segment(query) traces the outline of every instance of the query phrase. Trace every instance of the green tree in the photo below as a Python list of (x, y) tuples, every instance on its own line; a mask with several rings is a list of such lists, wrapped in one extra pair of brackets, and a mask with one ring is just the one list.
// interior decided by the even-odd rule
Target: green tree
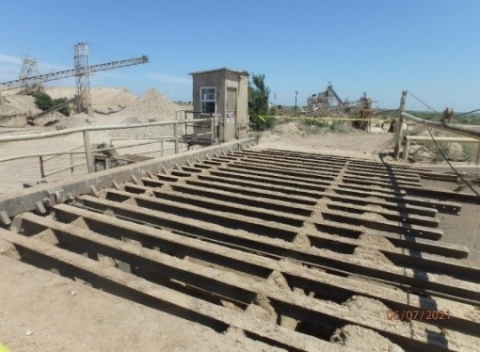
[(265, 75), (257, 75), (253, 74), (249, 83), (249, 109), (250, 121), (256, 130), (263, 130), (272, 127), (274, 122), (274, 118), (266, 116), (268, 112), (269, 105), (269, 101), (270, 89), (266, 86), (265, 81)]
[(34, 95), (34, 101), (36, 106), (43, 111), (47, 110), (54, 106), (53, 100), (47, 93), (41, 92), (39, 92)]
[[(68, 106), (63, 107), (63, 108), (58, 111), (65, 116), (70, 116), (70, 107)], [(53, 106), (55, 106), (59, 105), (63, 103), (68, 99), (66, 98), (58, 98), (53, 100)]]
[[(47, 110), (53, 107), (61, 104), (67, 100), (67, 98), (63, 98), (53, 99), (47, 93), (43, 92), (38, 92), (32, 96), (34, 97), (34, 102), (37, 107), (43, 111)], [(68, 106), (65, 107), (59, 110), (59, 112), (66, 116), (70, 116), (70, 110)]]

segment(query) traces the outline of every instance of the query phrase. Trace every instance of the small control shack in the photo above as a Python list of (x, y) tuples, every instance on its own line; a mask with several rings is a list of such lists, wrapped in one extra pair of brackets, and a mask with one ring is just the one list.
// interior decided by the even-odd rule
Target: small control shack
[[(194, 118), (197, 119), (213, 116), (215, 118), (214, 139), (221, 143), (236, 139), (246, 138), (247, 134), (249, 121), (248, 110), (248, 72), (244, 71), (238, 71), (225, 68), (191, 73), (193, 79), (193, 100)], [(194, 126), (194, 134), (205, 134), (205, 132), (211, 131), (210, 124), (200, 122)]]

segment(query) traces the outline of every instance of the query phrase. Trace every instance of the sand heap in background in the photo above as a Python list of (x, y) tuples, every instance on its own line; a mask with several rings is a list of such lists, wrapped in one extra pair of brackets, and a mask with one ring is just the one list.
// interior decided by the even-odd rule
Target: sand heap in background
[[(116, 88), (99, 87), (90, 89), (92, 106), (97, 113), (106, 114), (122, 110), (137, 100), (137, 96), (136, 96), (125, 88)], [(76, 93), (76, 87), (45, 87), (45, 92), (55, 99), (64, 97), (68, 98), (73, 98)]]
[(126, 117), (123, 123), (145, 123), (151, 120), (159, 121), (164, 120), (175, 120), (176, 112), (179, 108), (178, 106), (160, 93), (156, 89), (152, 88), (143, 95), (143, 96), (133, 103), (128, 106), (121, 114)]
[[(95, 112), (102, 119), (101, 115), (108, 115), (122, 110), (138, 99), (134, 94), (123, 88), (91, 88), (91, 94), (92, 104)], [(36, 114), (42, 111), (36, 107), (33, 96), (18, 94), (20, 95), (14, 95), (20, 91), (18, 90), (9, 90), (2, 92), (0, 111), (0, 115), (8, 116), (19, 115), (25, 115), (30, 113)], [(61, 98), (65, 98), (69, 99), (75, 96), (76, 92), (76, 87), (45, 87), (45, 92), (50, 95), (53, 99)], [(86, 123), (85, 119), (70, 121), (70, 118), (65, 118), (59, 115), (60, 124), (66, 123), (68, 127), (76, 127), (84, 125)], [(1, 121), (2, 124), (20, 127), (26, 125), (26, 118), (13, 120)]]
[[(123, 124), (130, 124), (145, 123), (159, 121), (176, 120), (176, 112), (180, 107), (161, 94), (153, 88), (146, 92), (143, 96), (122, 111), (111, 116), (116, 123)], [(157, 127), (145, 128), (126, 130), (119, 130), (111, 133), (112, 136), (123, 138), (130, 138), (166, 136), (173, 136), (173, 126), (159, 126)]]
[(36, 107), (34, 102), (34, 98), (32, 96), (22, 95), (9, 95), (2, 97), (2, 105), (0, 111), (0, 113), (5, 115), (16, 114), (25, 114), (29, 112), (36, 114), (42, 111)]

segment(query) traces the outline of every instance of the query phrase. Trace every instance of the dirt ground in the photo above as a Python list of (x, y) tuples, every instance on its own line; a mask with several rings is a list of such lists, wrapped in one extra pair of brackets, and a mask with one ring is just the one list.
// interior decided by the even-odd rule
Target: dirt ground
[[(265, 345), (219, 334), (207, 328), (176, 317), (99, 291), (70, 280), (7, 258), (0, 255), (0, 342), (6, 344), (12, 351), (119, 351), (258, 351), (269, 350)], [(392, 135), (387, 133), (372, 134), (364, 132), (307, 134), (295, 125), (288, 124), (273, 132), (267, 132), (259, 140), (260, 146), (265, 147), (356, 157), (377, 161), (380, 154), (390, 149)], [(465, 206), (459, 216), (440, 214), (439, 219), (447, 241), (468, 246), (472, 253), (469, 260), (480, 265), (480, 206)], [(0, 163), (0, 194), (22, 188), (22, 182), (30, 182), (39, 179), (39, 166), (37, 161)], [(31, 141), (16, 145), (9, 143), (0, 145), (0, 158), (30, 153), (72, 149), (82, 144), (81, 135), (56, 138), (47, 144), (46, 140)], [(92, 136), (92, 142), (108, 141), (108, 134), (98, 134)], [(68, 166), (69, 160), (65, 158), (57, 160), (55, 167)], [(68, 177), (68, 171), (58, 177)]]
[(122, 299), (59, 276), (0, 255), (0, 342), (6, 345), (11, 352), (34, 351), (174, 351), (256, 351), (267, 350), (263, 344), (242, 340), (219, 334), (206, 327), (139, 304)]

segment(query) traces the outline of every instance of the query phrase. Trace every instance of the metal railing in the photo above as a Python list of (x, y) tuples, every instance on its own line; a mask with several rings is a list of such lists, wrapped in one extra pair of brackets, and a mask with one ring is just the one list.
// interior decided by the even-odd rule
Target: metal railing
[[(161, 144), (161, 156), (165, 153), (164, 142), (173, 142), (174, 146), (173, 150), (175, 154), (179, 153), (180, 146), (182, 136), (179, 133), (179, 126), (184, 126), (187, 131), (187, 124), (195, 122), (209, 122), (211, 131), (207, 134), (212, 134), (213, 139), (214, 128), (215, 122), (213, 117), (208, 118), (186, 120), (175, 120), (137, 124), (115, 125), (90, 126), (31, 134), (26, 134), (11, 136), (0, 136), (0, 143), (27, 141), (57, 137), (79, 133), (83, 133), (83, 145), (71, 149), (66, 151), (43, 153), (38, 153), (19, 155), (0, 159), (0, 163), (16, 160), (31, 158), (38, 158), (40, 165), (40, 169), (41, 179), (70, 169), (72, 174), (75, 168), (82, 166), (87, 166), (88, 173), (94, 172), (94, 153), (128, 148), (159, 143)], [(123, 140), (150, 140), (149, 142), (144, 142), (131, 144), (115, 147), (112, 146), (104, 148), (93, 148), (90, 139), (90, 133), (96, 131), (131, 129), (160, 126), (170, 126), (173, 125), (173, 137), (160, 138), (158, 137), (146, 138), (142, 137), (138, 138), (124, 138)], [(70, 155), (70, 165), (54, 171), (48, 174), (45, 173), (45, 163), (64, 155)], [(74, 164), (74, 155), (84, 155), (87, 163)], [(157, 153), (158, 151), (138, 153), (136, 154), (144, 154)], [(110, 146), (113, 140), (122, 140), (121, 138), (110, 138)], [(76, 151), (83, 147), (84, 151)]]
[[(469, 138), (468, 140), (463, 139), (462, 142), (473, 143), (478, 143), (478, 149), (475, 164), (480, 165), (480, 130), (476, 129), (472, 126), (467, 127), (448, 123), (445, 120), (441, 122), (431, 121), (414, 116), (405, 112), (407, 91), (403, 91), (400, 102), (398, 117), (396, 121), (396, 127), (395, 144), (394, 157), (396, 161), (400, 156), (400, 151), (402, 140), (402, 125), (404, 124), (404, 120), (413, 122), (416, 124), (431, 128), (437, 129), (464, 136)], [(403, 155), (404, 159), (406, 154), (407, 158), (408, 158), (409, 141), (405, 138), (405, 145)], [(435, 137), (435, 141), (439, 141), (439, 137)], [(477, 140), (477, 142), (473, 141), (470, 141), (470, 138)], [(432, 134), (430, 139), (434, 138)], [(454, 142), (452, 138), (451, 142)]]

